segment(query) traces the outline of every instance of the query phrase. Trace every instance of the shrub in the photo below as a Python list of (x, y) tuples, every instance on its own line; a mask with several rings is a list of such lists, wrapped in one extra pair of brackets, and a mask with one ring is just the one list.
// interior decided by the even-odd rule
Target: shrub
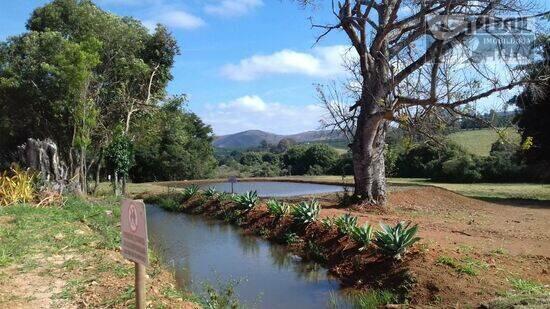
[(243, 194), (237, 195), (234, 197), (234, 201), (237, 205), (238, 208), (243, 210), (248, 211), (252, 210), (257, 204), (259, 202), (259, 198), (257, 192), (255, 191), (250, 191)]
[(35, 177), (31, 172), (22, 170), (16, 167), (7, 172), (7, 171), (0, 175), (0, 206), (6, 206), (18, 203), (27, 203), (32, 201), (35, 196), (35, 190), (34, 185)]
[(335, 219), (334, 222), (340, 233), (345, 235), (350, 234), (350, 233), (353, 229), (353, 228), (357, 227), (357, 217), (353, 216), (350, 214), (345, 214)]
[(161, 207), (167, 210), (171, 211), (175, 211), (179, 210), (181, 206), (180, 205), (176, 200), (170, 197), (162, 197), (155, 202)]
[(184, 199), (187, 200), (191, 198), (196, 195), (199, 191), (199, 186), (194, 184), (195, 185), (191, 185), (185, 188), (182, 193)]
[(463, 155), (447, 160), (442, 163), (440, 172), (437, 176), (431, 178), (453, 182), (476, 182), (482, 180), (481, 167), (480, 160), (470, 155)]
[(276, 200), (271, 200), (267, 201), (267, 206), (269, 213), (273, 215), (278, 218), (281, 218), (286, 215), (290, 213), (290, 209), (291, 209), (290, 205), (286, 204), (285, 202), (281, 202)]
[(353, 227), (349, 233), (352, 239), (356, 242), (362, 246), (359, 249), (359, 251), (364, 251), (362, 250), (368, 249), (367, 248), (371, 242), (372, 239), (373, 229), (372, 225), (365, 223), (362, 227), (356, 226)]
[(401, 260), (402, 255), (406, 253), (407, 248), (419, 240), (420, 238), (415, 236), (418, 230), (418, 225), (416, 225), (409, 227), (410, 223), (400, 222), (394, 227), (392, 227), (386, 224), (380, 223), (382, 230), (377, 232), (374, 241), (381, 253), (396, 260)]
[(313, 201), (307, 202), (303, 201), (293, 208), (292, 214), (295, 222), (302, 224), (308, 224), (314, 222), (317, 218), (319, 214), (320, 210), (320, 203), (315, 200), (311, 200)]
[(211, 187), (209, 187), (204, 193), (205, 196), (209, 198), (215, 198), (218, 194), (218, 193), (215, 188)]

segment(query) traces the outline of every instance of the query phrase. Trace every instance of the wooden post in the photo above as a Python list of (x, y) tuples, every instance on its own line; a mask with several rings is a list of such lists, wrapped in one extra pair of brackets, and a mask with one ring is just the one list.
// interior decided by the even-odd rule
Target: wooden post
[(235, 183), (231, 182), (231, 194), (235, 193), (234, 192), (234, 184)]
[(136, 305), (136, 309), (145, 309), (146, 307), (146, 299), (145, 282), (145, 278), (146, 270), (144, 265), (137, 263), (135, 263), (135, 287)]

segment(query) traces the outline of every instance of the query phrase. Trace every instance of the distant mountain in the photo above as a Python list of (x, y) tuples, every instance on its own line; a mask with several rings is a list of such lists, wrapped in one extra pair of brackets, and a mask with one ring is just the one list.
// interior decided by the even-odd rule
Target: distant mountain
[(336, 140), (343, 139), (342, 135), (335, 132), (331, 133), (330, 131), (309, 131), (296, 134), (286, 135), (279, 135), (259, 130), (249, 130), (247, 131), (240, 132), (233, 134), (220, 136), (216, 137), (213, 143), (214, 146), (220, 148), (251, 148), (259, 146), (262, 141), (264, 140), (271, 144), (277, 144), (281, 139), (286, 138), (292, 139), (298, 143), (322, 141), (327, 140)]

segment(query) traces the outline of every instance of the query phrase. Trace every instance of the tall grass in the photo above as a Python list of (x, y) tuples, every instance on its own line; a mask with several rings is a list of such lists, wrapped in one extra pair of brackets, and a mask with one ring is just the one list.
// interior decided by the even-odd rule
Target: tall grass
[(24, 171), (17, 167), (16, 167), (4, 172), (0, 177), (0, 206), (7, 206), (18, 203), (28, 203), (33, 201), (35, 197), (35, 175), (29, 171)]

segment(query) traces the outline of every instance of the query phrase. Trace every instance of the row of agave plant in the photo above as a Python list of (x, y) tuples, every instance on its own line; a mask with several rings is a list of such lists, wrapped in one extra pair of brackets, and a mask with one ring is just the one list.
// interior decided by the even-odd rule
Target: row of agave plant
[[(375, 231), (373, 226), (366, 222), (362, 227), (357, 224), (358, 218), (350, 214), (346, 214), (339, 217), (322, 219), (321, 224), (326, 227), (331, 227), (335, 226), (342, 235), (348, 235), (352, 240), (361, 245), (358, 251), (364, 251), (373, 246), (383, 255), (400, 261), (408, 248), (420, 239), (417, 235), (418, 229), (418, 224), (411, 226), (411, 222), (399, 222), (394, 227), (380, 222), (381, 230)], [(290, 216), (296, 224), (305, 226), (314, 222), (318, 221), (321, 208), (319, 202), (315, 200), (307, 201), (303, 201), (297, 204), (289, 204), (281, 201), (270, 199), (266, 204), (269, 213), (278, 219), (281, 219), (286, 216)], [(220, 200), (229, 200), (233, 201), (238, 209), (244, 212), (248, 212), (257, 206), (260, 200), (256, 191), (252, 191), (241, 194), (230, 194), (223, 192), (218, 192), (213, 188), (209, 188), (202, 193), (206, 198), (216, 198)], [(199, 186), (193, 185), (184, 189), (183, 194), (185, 199), (188, 199), (200, 192)]]

